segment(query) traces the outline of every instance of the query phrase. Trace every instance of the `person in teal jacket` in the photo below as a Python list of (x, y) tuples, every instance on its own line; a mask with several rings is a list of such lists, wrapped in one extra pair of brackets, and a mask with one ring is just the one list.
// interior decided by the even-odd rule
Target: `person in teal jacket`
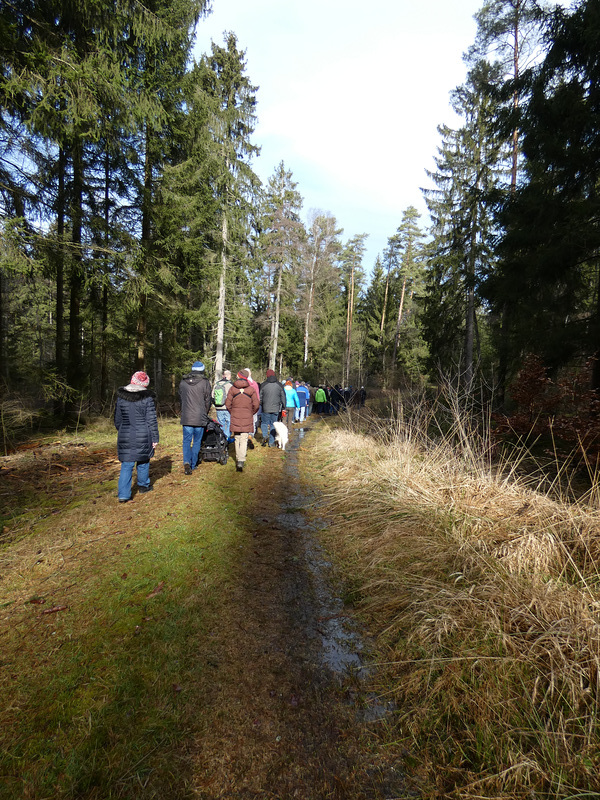
[(288, 432), (292, 432), (292, 425), (294, 421), (295, 413), (296, 408), (300, 408), (300, 400), (291, 380), (290, 379), (285, 382), (284, 388), (286, 399), (286, 420)]

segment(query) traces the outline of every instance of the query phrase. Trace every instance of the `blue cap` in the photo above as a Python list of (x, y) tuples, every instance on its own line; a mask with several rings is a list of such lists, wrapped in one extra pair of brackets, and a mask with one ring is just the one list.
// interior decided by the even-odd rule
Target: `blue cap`
[(196, 361), (192, 366), (192, 371), (204, 372), (205, 368), (204, 363), (200, 361)]

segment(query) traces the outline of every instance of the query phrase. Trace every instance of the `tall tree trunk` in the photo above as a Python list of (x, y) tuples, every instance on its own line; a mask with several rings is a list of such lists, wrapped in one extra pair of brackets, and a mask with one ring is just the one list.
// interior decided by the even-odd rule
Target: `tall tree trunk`
[(71, 215), (72, 229), (72, 245), (70, 279), (69, 330), (69, 338), (67, 372), (68, 385), (77, 390), (82, 387), (81, 352), (81, 306), (83, 283), (82, 248), (82, 237), (83, 211), (82, 207), (83, 193), (83, 179), (82, 148), (80, 140), (75, 135), (73, 150), (73, 194)]
[(275, 302), (269, 357), (269, 369), (275, 369), (277, 355), (279, 330), (280, 310), (281, 296), (282, 280), (283, 264), (280, 263), (278, 267), (277, 290), (276, 288)]
[(388, 268), (384, 296), (380, 329), (380, 335), (382, 362), (383, 388), (386, 388), (387, 381), (385, 359), (385, 330), (386, 312), (388, 297), (391, 266), (391, 260), (388, 264)]
[(224, 211), (222, 221), (221, 263), (221, 271), (219, 281), (218, 312), (216, 349), (215, 362), (215, 376), (216, 380), (220, 380), (222, 376), (224, 356), (224, 338), (225, 316), (226, 286), (227, 259), (228, 239), (228, 231), (227, 216)]
[(474, 220), (471, 226), (470, 247), (468, 257), (466, 281), (467, 291), (466, 317), (465, 324), (465, 363), (464, 378), (466, 391), (470, 391), (473, 379), (474, 341), (475, 319), (475, 269), (476, 247), (476, 220)]
[(381, 340), (383, 346), (384, 331), (386, 318), (386, 311), (388, 298), (391, 264), (388, 264), (388, 268), (385, 287), (384, 297), (382, 311), (380, 328)]
[[(600, 392), (600, 341), (598, 345), (593, 363), (592, 374), (592, 388), (598, 392)], [(599, 328), (600, 318), (600, 264), (597, 263), (596, 276), (596, 309), (595, 314), (596, 320), (596, 324)]]
[(4, 323), (4, 312), (3, 303), (4, 293), (3, 289), (4, 277), (0, 269), (0, 377), (5, 379), (8, 384), (8, 361), (6, 357), (6, 333)]
[(351, 346), (352, 338), (353, 317), (354, 309), (354, 286), (355, 262), (353, 258), (352, 263), (347, 312), (346, 341), (346, 351), (345, 355), (346, 367), (345, 385), (349, 387), (350, 383), (351, 360), (352, 350)]
[[(500, 408), (504, 407), (505, 402), (508, 367), (510, 324), (509, 306), (504, 302), (501, 312), (501, 326), (499, 348), (498, 383), (497, 392), (497, 398)], [(516, 126), (512, 134), (512, 157), (510, 191), (512, 196), (516, 192), (518, 176), (519, 132)], [(520, 73), (519, 54), (519, 18), (518, 13), (515, 17), (515, 24), (513, 32), (513, 80), (517, 80)], [(516, 113), (519, 104), (519, 96), (516, 90), (513, 95), (513, 109)]]
[[(64, 148), (60, 147), (58, 155), (58, 170), (57, 215), (56, 221), (57, 227), (57, 244), (55, 254), (56, 283), (55, 318), (55, 362), (57, 377), (60, 382), (66, 381), (64, 358), (65, 327), (64, 318), (64, 286), (65, 264), (65, 241), (64, 243), (66, 206), (65, 191), (66, 155)], [(54, 415), (59, 416), (64, 413), (64, 402), (57, 397), (54, 402)]]
[[(147, 277), (150, 272), (151, 240), (152, 226), (151, 206), (152, 200), (152, 177), (153, 173), (150, 146), (150, 133), (146, 127), (145, 146), (144, 179), (144, 186), (142, 204), (142, 219), (141, 242), (143, 254), (143, 268)], [(136, 370), (144, 370), (145, 364), (147, 329), (147, 294), (145, 290), (140, 295), (138, 302), (137, 337), (137, 347)]]
[(308, 360), (309, 338), (309, 332), (312, 315), (316, 266), (317, 256), (315, 255), (311, 271), (308, 306), (305, 318), (304, 345), (304, 354), (303, 363), (306, 367)]
[(396, 363), (400, 329), (402, 320), (403, 308), (405, 298), (406, 282), (406, 276), (403, 281), (401, 296), (397, 318), (393, 352), (392, 363), (395, 368)]
[(102, 404), (105, 404), (108, 398), (108, 343), (107, 339), (108, 325), (108, 288), (105, 282), (103, 286), (102, 295), (101, 330), (101, 369), (100, 396)]
[(314, 291), (314, 281), (311, 281), (309, 293), (309, 303), (305, 318), (304, 345), (303, 365), (306, 366), (308, 361), (309, 339), (309, 333), (312, 310), (313, 297)]
[(109, 191), (110, 177), (110, 158), (107, 152), (105, 158), (104, 191), (104, 220), (105, 272), (103, 279), (101, 309), (101, 364), (100, 387), (100, 397), (102, 405), (106, 404), (108, 392), (108, 345), (107, 341), (108, 323), (108, 275), (110, 271), (109, 249), (110, 239), (109, 231), (110, 215), (110, 195)]
[(163, 344), (164, 340), (163, 331), (161, 330), (158, 334), (158, 343), (156, 348), (155, 369), (155, 383), (157, 394), (159, 394), (162, 386), (163, 372)]
[[(519, 137), (519, 132), (517, 127), (515, 127), (512, 136), (512, 155), (511, 178), (511, 194), (516, 191), (518, 171)], [(515, 81), (519, 78), (520, 68), (519, 60), (520, 56), (519, 47), (519, 36), (520, 30), (518, 14), (515, 18), (515, 25), (513, 33), (513, 78)], [(513, 109), (515, 116), (519, 105), (519, 95), (516, 90), (513, 94)]]

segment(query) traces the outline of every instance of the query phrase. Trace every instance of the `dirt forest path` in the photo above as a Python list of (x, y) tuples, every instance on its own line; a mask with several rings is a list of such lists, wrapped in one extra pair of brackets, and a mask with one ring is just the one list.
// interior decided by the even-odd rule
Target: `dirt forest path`
[(332, 587), (327, 563), (319, 547), (315, 520), (306, 513), (316, 500), (302, 484), (298, 452), (304, 437), (310, 435), (311, 424), (294, 431), (279, 475), (258, 483), (240, 579), (223, 611), (231, 616), (225, 629), (238, 631), (236, 636), (220, 642), (220, 657), (228, 662), (228, 684), (217, 687), (219, 712), (197, 742), (201, 779), (196, 787), (199, 798), (264, 798), (316, 800), (331, 798), (359, 800), (406, 797), (402, 775), (378, 756), (368, 726), (376, 724), (382, 710), (374, 699), (366, 697), (357, 650), (362, 646)]
[(257, 445), (241, 475), (232, 464), (205, 463), (189, 478), (181, 468), (179, 421), (163, 422), (160, 451), (150, 467), (154, 491), (119, 505), (115, 497), (117, 470), (113, 430), (108, 424), (95, 443), (92, 436), (35, 443), (0, 462), (0, 491), (5, 503), (0, 563), (0, 800), (245, 800), (263, 798), (274, 800), (392, 800), (409, 797), (398, 762), (385, 745), (383, 709), (371, 695), (360, 660), (361, 640), (333, 587), (332, 570), (318, 543), (318, 500), (303, 477), (311, 467), (304, 457), (318, 434), (319, 420), (295, 427), (286, 454)]

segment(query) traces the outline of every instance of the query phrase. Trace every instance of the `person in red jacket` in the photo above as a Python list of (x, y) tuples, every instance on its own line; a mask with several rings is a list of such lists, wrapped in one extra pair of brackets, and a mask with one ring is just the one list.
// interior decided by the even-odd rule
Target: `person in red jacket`
[(230, 429), (234, 436), (236, 459), (236, 468), (239, 472), (243, 471), (247, 452), (248, 436), (254, 432), (254, 415), (258, 412), (259, 404), (259, 396), (253, 386), (248, 382), (248, 370), (242, 370), (237, 373), (237, 378), (228, 392), (225, 405), (230, 414)]
[[(256, 392), (259, 397), (259, 411), (260, 409), (260, 387), (258, 383), (252, 379), (252, 374), (250, 368), (245, 368), (244, 371), (248, 373), (247, 379), (250, 385), (254, 388)], [(257, 412), (254, 415), (254, 429), (250, 435), (248, 441), (248, 449), (254, 449), (253, 436), (255, 436), (257, 428), (258, 416)]]

